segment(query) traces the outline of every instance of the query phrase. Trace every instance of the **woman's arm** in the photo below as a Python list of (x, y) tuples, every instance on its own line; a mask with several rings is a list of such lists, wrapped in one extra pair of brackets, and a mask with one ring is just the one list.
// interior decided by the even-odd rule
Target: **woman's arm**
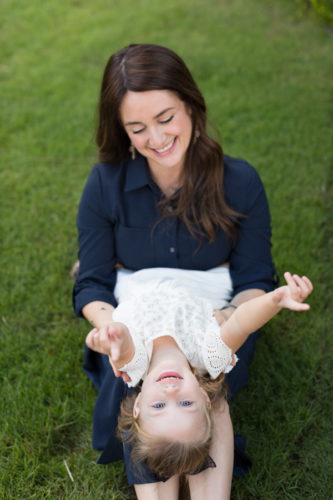
[(73, 292), (73, 304), (77, 316), (85, 316), (95, 327), (100, 327), (100, 321), (103, 322), (106, 317), (106, 310), (117, 305), (113, 292), (116, 281), (116, 255), (115, 251), (113, 210), (103, 187), (107, 180), (105, 168), (100, 165), (93, 167), (81, 196), (77, 218), (79, 246), (79, 270)]
[(298, 311), (308, 310), (310, 305), (301, 303), (311, 292), (313, 288), (311, 281), (305, 277), (300, 278), (297, 274), (292, 276), (290, 273), (285, 273), (285, 278), (287, 282), (287, 286), (280, 287), (272, 292), (265, 294), (244, 302), (235, 310), (228, 320), (223, 323), (221, 327), (221, 338), (234, 352), (238, 350), (250, 334), (262, 326), (267, 322), (283, 308), (287, 308)]
[(225, 176), (225, 191), (227, 200), (232, 208), (243, 215), (238, 221), (236, 241), (230, 255), (230, 272), (234, 290), (234, 298), (244, 291), (260, 289), (265, 292), (273, 291), (277, 283), (275, 269), (271, 254), (271, 222), (268, 202), (263, 184), (256, 170), (245, 161), (227, 158)]
[[(243, 303), (273, 290), (277, 283), (277, 279), (271, 253), (271, 223), (268, 203), (263, 184), (256, 170), (244, 160), (235, 159), (225, 156), (225, 187), (226, 197), (232, 208), (243, 215), (238, 221), (236, 242), (230, 255), (230, 272), (235, 294), (230, 304), (238, 307)], [(215, 317), (220, 325), (232, 315), (235, 309), (231, 307), (215, 312)]]
[(100, 329), (108, 325), (114, 321), (112, 315), (115, 308), (110, 304), (106, 302), (100, 301), (94, 301), (85, 305), (82, 309), (82, 313), (85, 318), (90, 322), (90, 324), (96, 328)]

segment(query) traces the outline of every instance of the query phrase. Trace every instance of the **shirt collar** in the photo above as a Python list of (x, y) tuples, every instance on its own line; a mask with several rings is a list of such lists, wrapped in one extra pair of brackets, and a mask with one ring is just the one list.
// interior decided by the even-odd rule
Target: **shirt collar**
[(135, 160), (129, 160), (126, 164), (126, 176), (124, 190), (126, 192), (132, 191), (151, 184), (152, 180), (150, 175), (148, 165), (146, 159), (140, 154), (136, 153), (136, 156)]

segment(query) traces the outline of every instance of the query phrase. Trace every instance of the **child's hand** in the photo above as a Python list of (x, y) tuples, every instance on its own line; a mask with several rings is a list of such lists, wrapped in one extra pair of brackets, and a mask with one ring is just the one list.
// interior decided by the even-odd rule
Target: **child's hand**
[(287, 283), (287, 286), (282, 286), (275, 290), (275, 297), (278, 302), (278, 306), (289, 309), (297, 311), (302, 311), (310, 309), (309, 304), (304, 304), (302, 303), (313, 290), (313, 286), (310, 280), (306, 276), (300, 277), (296, 274), (292, 275), (289, 272), (283, 273)]
[(134, 347), (133, 350), (133, 354), (131, 354), (133, 343), (127, 328), (123, 323), (116, 323), (116, 322), (105, 326), (100, 329), (95, 328), (89, 332), (86, 338), (86, 343), (89, 348), (99, 353), (108, 355), (110, 363), (116, 377), (122, 377), (125, 383), (131, 380), (127, 373), (118, 369), (127, 362), (126, 358), (130, 355), (134, 355)]
[(128, 329), (124, 324), (120, 323), (112, 323), (99, 329), (95, 328), (89, 332), (86, 338), (86, 343), (88, 347), (97, 352), (108, 355), (112, 354), (113, 361), (117, 361), (120, 356), (120, 350), (123, 344)]
[(96, 352), (103, 354), (110, 355), (110, 344), (106, 335), (106, 327), (99, 329), (95, 328), (90, 331), (87, 336), (85, 342), (88, 347)]

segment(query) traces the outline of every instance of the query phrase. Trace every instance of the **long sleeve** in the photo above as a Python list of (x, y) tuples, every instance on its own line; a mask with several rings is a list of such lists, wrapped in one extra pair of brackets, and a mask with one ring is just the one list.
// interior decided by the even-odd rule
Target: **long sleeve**
[(79, 252), (80, 268), (76, 283), (74, 287), (73, 296), (74, 309), (78, 317), (82, 315), (81, 310), (83, 306), (90, 302), (98, 300), (107, 302), (115, 306), (117, 305), (113, 292), (116, 279), (115, 265), (116, 261), (115, 255), (113, 221), (106, 209), (104, 201), (103, 185), (100, 178), (98, 166), (95, 166), (90, 175), (87, 182), (80, 202), (77, 220), (77, 224), (79, 236)]
[(243, 160), (232, 160), (233, 169), (228, 169), (228, 159), (226, 161), (225, 182), (226, 197), (232, 208), (244, 215), (239, 221), (236, 244), (230, 255), (230, 271), (235, 294), (250, 288), (258, 288), (270, 292), (277, 283), (277, 279), (271, 253), (271, 219), (266, 194), (261, 180), (255, 169)]

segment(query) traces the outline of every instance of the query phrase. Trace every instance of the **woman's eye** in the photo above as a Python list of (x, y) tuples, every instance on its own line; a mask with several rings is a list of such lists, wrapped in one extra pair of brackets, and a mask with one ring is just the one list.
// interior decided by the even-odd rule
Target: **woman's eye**
[(163, 120), (159, 123), (166, 124), (172, 121), (172, 120), (174, 116), (173, 115), (171, 116), (167, 119), (165, 120)]
[(165, 403), (156, 403), (152, 405), (154, 408), (158, 408), (159, 409), (164, 407), (165, 405)]
[(194, 403), (192, 401), (184, 400), (186, 401), (181, 401), (181, 406), (190, 406)]
[(140, 129), (138, 130), (132, 130), (133, 135), (134, 134), (138, 134), (144, 131), (144, 129)]

